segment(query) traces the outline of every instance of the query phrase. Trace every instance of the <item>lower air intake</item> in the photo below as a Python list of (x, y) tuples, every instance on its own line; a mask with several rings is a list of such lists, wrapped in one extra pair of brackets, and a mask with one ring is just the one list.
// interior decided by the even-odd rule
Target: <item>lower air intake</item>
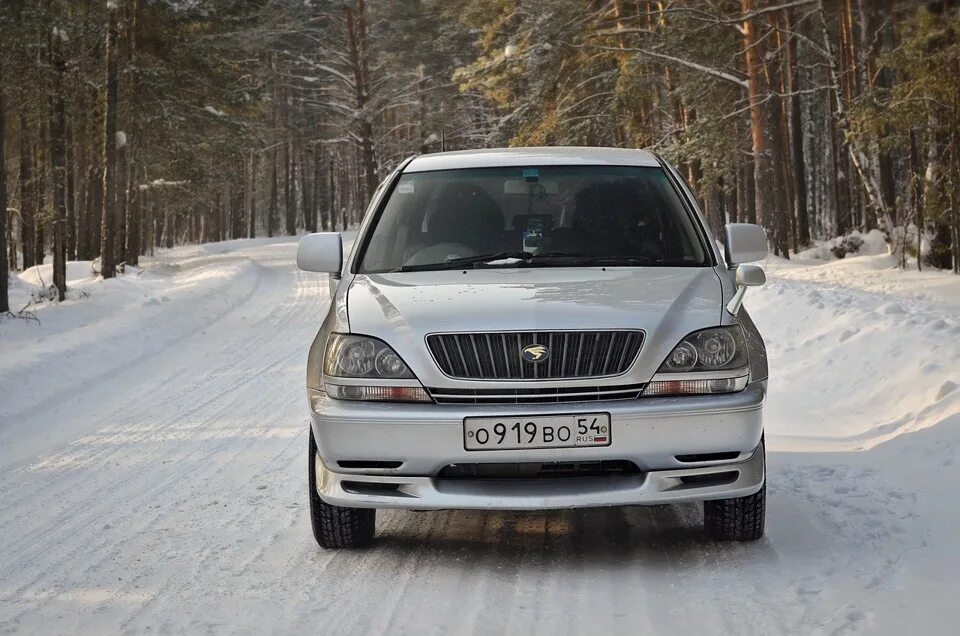
[(513, 463), (471, 463), (451, 464), (443, 468), (437, 476), (442, 479), (496, 479), (501, 480), (565, 478), (578, 477), (598, 477), (620, 475), (636, 474), (641, 471), (633, 462), (626, 460), (605, 460), (603, 461), (569, 462), (549, 462), (541, 463), (535, 462)]

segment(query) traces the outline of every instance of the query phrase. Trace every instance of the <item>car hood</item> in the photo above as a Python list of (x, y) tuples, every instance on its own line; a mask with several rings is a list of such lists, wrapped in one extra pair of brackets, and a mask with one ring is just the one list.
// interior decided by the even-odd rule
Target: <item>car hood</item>
[(713, 268), (534, 268), (455, 270), (359, 275), (353, 278), (346, 298), (350, 332), (378, 337), (392, 345), (426, 386), (459, 384), (440, 373), (425, 344), (426, 334), (444, 332), (482, 332), (542, 330), (642, 329), (646, 338), (636, 363), (626, 375), (610, 379), (610, 383), (646, 382), (681, 338), (692, 331), (720, 324), (722, 292), (719, 278)]

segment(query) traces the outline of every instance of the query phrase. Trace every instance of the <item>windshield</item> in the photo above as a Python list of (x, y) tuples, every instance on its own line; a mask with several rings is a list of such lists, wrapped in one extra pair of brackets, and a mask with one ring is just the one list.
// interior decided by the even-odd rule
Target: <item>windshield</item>
[(371, 234), (358, 271), (368, 273), (475, 267), (593, 266), (708, 266), (707, 253), (679, 196), (662, 169), (650, 167), (592, 166), (532, 166), (450, 170), (402, 174)]

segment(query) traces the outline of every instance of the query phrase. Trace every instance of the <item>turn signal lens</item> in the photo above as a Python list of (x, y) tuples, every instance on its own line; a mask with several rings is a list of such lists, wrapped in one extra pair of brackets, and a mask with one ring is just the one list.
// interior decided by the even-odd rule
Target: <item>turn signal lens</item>
[(325, 386), (325, 391), (330, 398), (343, 400), (364, 401), (407, 402), (433, 402), (432, 397), (421, 387), (364, 385), (340, 385), (327, 382)]
[(686, 380), (651, 381), (641, 395), (644, 397), (717, 394), (739, 392), (747, 386), (748, 375), (734, 378)]

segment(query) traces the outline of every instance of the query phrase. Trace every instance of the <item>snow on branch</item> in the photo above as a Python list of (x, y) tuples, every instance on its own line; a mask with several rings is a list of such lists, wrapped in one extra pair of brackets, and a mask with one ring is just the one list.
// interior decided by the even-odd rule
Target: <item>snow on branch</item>
[(586, 45), (602, 50), (606, 50), (618, 52), (630, 51), (640, 53), (644, 55), (689, 68), (711, 76), (731, 82), (744, 89), (748, 89), (748, 84), (747, 80), (722, 70), (710, 67), (678, 57), (661, 53), (647, 49), (634, 47), (618, 47), (598, 45)]

